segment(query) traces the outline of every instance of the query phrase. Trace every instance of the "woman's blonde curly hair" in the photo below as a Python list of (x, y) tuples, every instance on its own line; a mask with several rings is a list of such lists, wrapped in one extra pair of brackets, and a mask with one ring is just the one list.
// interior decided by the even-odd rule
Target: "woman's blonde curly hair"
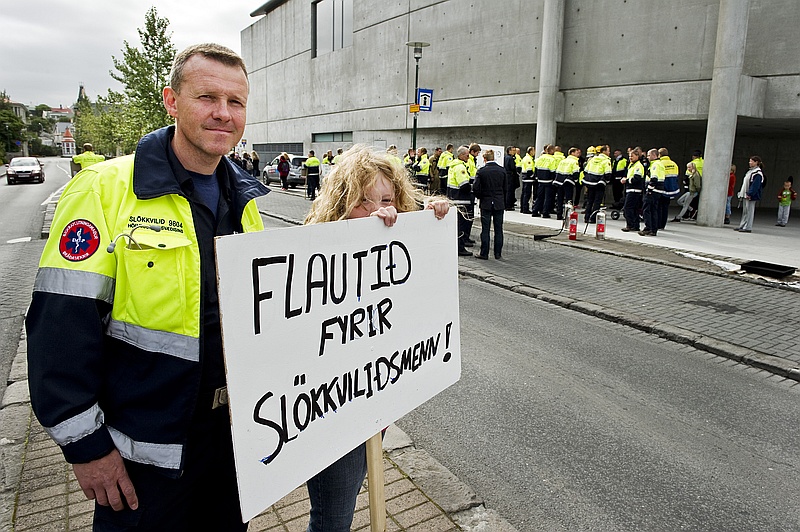
[(420, 209), (423, 204), (423, 195), (412, 183), (401, 161), (385, 151), (379, 151), (372, 147), (358, 144), (353, 146), (342, 154), (339, 161), (323, 180), (320, 193), (313, 203), (304, 223), (313, 224), (347, 219), (353, 210), (364, 201), (366, 190), (374, 186), (379, 175), (383, 175), (392, 185), (394, 192), (394, 205), (398, 212), (407, 212)]

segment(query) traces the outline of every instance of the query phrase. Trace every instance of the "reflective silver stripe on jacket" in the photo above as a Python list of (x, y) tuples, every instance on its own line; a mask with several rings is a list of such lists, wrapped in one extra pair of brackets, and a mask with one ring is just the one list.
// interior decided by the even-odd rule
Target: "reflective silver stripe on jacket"
[(626, 193), (642, 193), (642, 189), (628, 189), (627, 188)]
[(104, 416), (102, 411), (97, 403), (85, 411), (74, 416), (52, 427), (44, 427), (44, 429), (59, 446), (64, 446), (77, 441), (91, 434), (100, 428), (104, 421)]
[(473, 202), (469, 200), (458, 200), (450, 199), (449, 202), (456, 205), (469, 205), (473, 204)]
[(116, 320), (111, 320), (106, 331), (107, 335), (137, 347), (146, 351), (162, 353), (194, 362), (199, 362), (199, 339), (174, 333), (154, 330)]
[(109, 432), (113, 441), (121, 456), (129, 460), (140, 463), (147, 464), (169, 469), (179, 469), (181, 464), (182, 444), (161, 444), (136, 441), (113, 427), (107, 426)]
[(38, 270), (33, 291), (96, 299), (113, 303), (114, 295), (115, 280), (108, 276), (92, 272), (49, 267), (43, 267)]

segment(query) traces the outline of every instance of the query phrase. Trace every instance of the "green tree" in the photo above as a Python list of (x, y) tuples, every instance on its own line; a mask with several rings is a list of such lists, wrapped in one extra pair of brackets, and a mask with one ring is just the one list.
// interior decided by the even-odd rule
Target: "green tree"
[(5, 91), (0, 91), (0, 155), (4, 160), (7, 151), (17, 151), (16, 142), (26, 138), (24, 133), (25, 125), (20, 118), (15, 115), (11, 107), (11, 100)]
[(40, 104), (35, 107), (34, 116), (37, 117), (43, 117), (43, 114), (50, 111), (51, 110), (51, 106), (47, 104)]
[(139, 136), (174, 122), (163, 107), (162, 90), (167, 85), (171, 67), (176, 51), (171, 41), (172, 32), (168, 32), (169, 20), (165, 18), (160, 18), (155, 7), (151, 7), (146, 13), (144, 28), (137, 28), (141, 43), (141, 48), (132, 47), (125, 41), (121, 60), (112, 56), (114, 66), (117, 72), (111, 71), (109, 75), (123, 85), (124, 100), (114, 93), (109, 92), (109, 100), (115, 102), (124, 101), (127, 125)]

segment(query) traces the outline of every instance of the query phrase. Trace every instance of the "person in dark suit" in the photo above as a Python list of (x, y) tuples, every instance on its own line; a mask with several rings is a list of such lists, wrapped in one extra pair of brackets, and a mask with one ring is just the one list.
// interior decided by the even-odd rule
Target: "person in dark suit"
[(488, 259), (490, 239), (489, 233), (491, 224), (494, 229), (494, 254), (496, 259), (502, 259), (503, 235), (503, 218), (506, 204), (505, 200), (508, 190), (508, 182), (505, 169), (494, 161), (494, 152), (490, 150), (484, 150), (483, 157), (487, 163), (477, 171), (473, 185), (473, 193), (479, 201), (481, 224), (481, 243), (480, 252), (474, 256), (484, 260)]

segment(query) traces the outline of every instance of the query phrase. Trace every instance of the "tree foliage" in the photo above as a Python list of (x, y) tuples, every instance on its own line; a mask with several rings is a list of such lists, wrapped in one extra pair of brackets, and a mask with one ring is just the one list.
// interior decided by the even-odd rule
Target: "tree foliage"
[(145, 27), (137, 29), (141, 44), (141, 49), (132, 47), (125, 41), (121, 60), (112, 56), (114, 66), (117, 72), (111, 71), (109, 75), (123, 85), (126, 102), (129, 106), (128, 113), (134, 124), (138, 124), (141, 135), (172, 123), (172, 120), (163, 106), (162, 91), (167, 84), (171, 67), (176, 51), (171, 41), (172, 32), (168, 32), (169, 20), (165, 18), (160, 18), (155, 7), (150, 7), (145, 16)]
[(105, 97), (100, 96), (95, 103), (81, 99), (76, 104), (75, 136), (78, 147), (86, 142), (92, 143), (97, 151), (113, 155), (118, 148), (124, 153), (132, 152), (141, 136), (154, 130), (174, 123), (163, 106), (162, 91), (167, 84), (172, 63), (176, 52), (171, 40), (172, 33), (168, 31), (169, 22), (168, 18), (160, 18), (154, 6), (146, 12), (144, 28), (137, 28), (140, 40), (140, 48), (133, 47), (124, 40), (121, 59), (111, 56), (116, 71), (110, 71), (111, 77), (123, 85), (123, 92), (108, 91)]
[(0, 156), (5, 157), (6, 151), (17, 151), (16, 142), (24, 140), (26, 138), (24, 133), (25, 125), (21, 119), (14, 114), (11, 105), (11, 100), (5, 91), (0, 91)]

